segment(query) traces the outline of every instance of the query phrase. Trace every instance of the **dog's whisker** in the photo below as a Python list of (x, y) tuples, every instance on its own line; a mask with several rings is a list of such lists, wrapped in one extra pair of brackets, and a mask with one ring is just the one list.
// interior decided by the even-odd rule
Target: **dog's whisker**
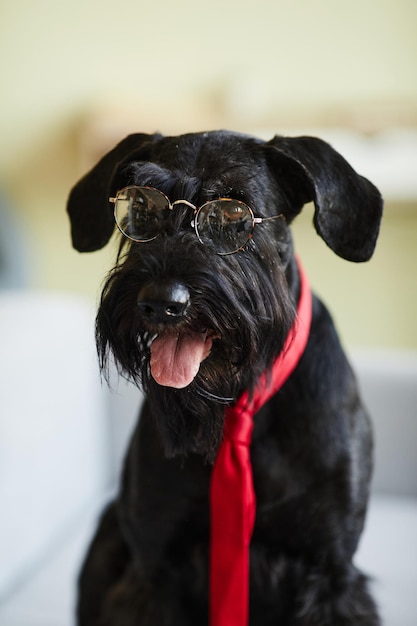
[(197, 384), (195, 384), (195, 389), (196, 393), (202, 397), (216, 402), (221, 404), (228, 405), (236, 400), (234, 397), (230, 397), (220, 396), (213, 393), (205, 389)]

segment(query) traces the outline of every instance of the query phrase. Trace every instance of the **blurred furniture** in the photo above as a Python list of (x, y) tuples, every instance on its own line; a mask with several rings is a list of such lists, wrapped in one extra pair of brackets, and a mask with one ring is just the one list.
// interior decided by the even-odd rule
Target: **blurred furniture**
[(22, 226), (22, 218), (17, 213), (14, 206), (0, 188), (0, 289), (21, 287), (22, 288), (28, 285), (31, 275), (31, 270), (32, 266), (30, 261), (32, 254), (30, 237), (28, 236), (27, 229)]
[(371, 415), (375, 431), (375, 467), (372, 496), (366, 525), (356, 558), (357, 564), (371, 577), (375, 595), (379, 603), (384, 626), (412, 626), (417, 624), (417, 598), (415, 592), (417, 581), (417, 354), (413, 352), (386, 350), (355, 351), (351, 359), (361, 385), (362, 395)]
[[(100, 383), (93, 339), (94, 313), (82, 298), (69, 294), (17, 291), (0, 291), (0, 497), (2, 504), (0, 523), (0, 625), (5, 626), (72, 626), (76, 576), (100, 510), (115, 488), (122, 456), (138, 410), (141, 395), (132, 386), (114, 379), (112, 393)], [(376, 431), (376, 470), (368, 520), (356, 561), (373, 579), (373, 586), (386, 626), (415, 626), (417, 622), (417, 388), (417, 354), (387, 351), (354, 352), (352, 357), (367, 404), (372, 414)]]

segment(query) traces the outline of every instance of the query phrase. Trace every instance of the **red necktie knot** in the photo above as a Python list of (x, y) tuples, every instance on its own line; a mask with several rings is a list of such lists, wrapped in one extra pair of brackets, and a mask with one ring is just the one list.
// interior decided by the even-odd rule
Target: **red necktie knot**
[(253, 427), (252, 411), (246, 402), (247, 395), (245, 392), (244, 397), (240, 398), (238, 405), (226, 409), (224, 432), (224, 439), (239, 444), (250, 446)]

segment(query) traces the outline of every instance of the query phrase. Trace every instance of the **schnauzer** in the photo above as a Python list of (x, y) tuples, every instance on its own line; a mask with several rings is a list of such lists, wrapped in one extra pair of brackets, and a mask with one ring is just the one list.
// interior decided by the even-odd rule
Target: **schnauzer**
[(146, 399), (126, 456), (119, 495), (105, 510), (80, 574), (78, 614), (79, 626), (277, 626), (378, 626), (379, 618), (364, 575), (352, 563), (364, 522), (372, 467), (372, 431), (353, 375), (326, 307), (310, 290), (301, 264), (294, 254), (290, 225), (305, 203), (314, 202), (314, 227), (334, 253), (352, 262), (366, 261), (373, 255), (382, 213), (382, 199), (377, 189), (360, 175), (329, 145), (318, 138), (276, 136), (269, 142), (237, 133), (217, 131), (169, 137), (141, 134), (130, 135), (105, 156), (72, 190), (68, 202), (74, 248), (85, 253), (105, 246), (117, 225), (120, 234), (117, 261), (105, 283), (96, 322), (96, 337), (101, 368), (106, 373), (114, 360), (120, 373), (141, 386)]

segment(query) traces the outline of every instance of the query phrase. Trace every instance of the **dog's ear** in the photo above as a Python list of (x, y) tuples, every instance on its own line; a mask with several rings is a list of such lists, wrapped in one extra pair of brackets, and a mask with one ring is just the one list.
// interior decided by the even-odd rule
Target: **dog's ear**
[(67, 204), (67, 211), (70, 217), (72, 241), (74, 248), (81, 252), (90, 252), (103, 248), (110, 238), (114, 229), (113, 208), (109, 200), (124, 184), (124, 166), (134, 160), (138, 153), (143, 150), (145, 144), (152, 142), (160, 135), (134, 134), (127, 137), (101, 159), (73, 188), (70, 193)]
[(311, 137), (299, 137), (291, 138), (276, 136), (267, 145), (273, 149), (279, 175), (289, 175), (286, 184), (291, 201), (295, 202), (295, 214), (299, 212), (304, 203), (314, 201), (315, 206), (314, 223), (317, 232), (334, 252), (347, 260), (359, 262), (368, 260), (372, 255), (375, 247), (382, 215), (383, 202), (380, 194), (376, 187), (366, 179), (356, 173), (343, 157), (324, 141)]

